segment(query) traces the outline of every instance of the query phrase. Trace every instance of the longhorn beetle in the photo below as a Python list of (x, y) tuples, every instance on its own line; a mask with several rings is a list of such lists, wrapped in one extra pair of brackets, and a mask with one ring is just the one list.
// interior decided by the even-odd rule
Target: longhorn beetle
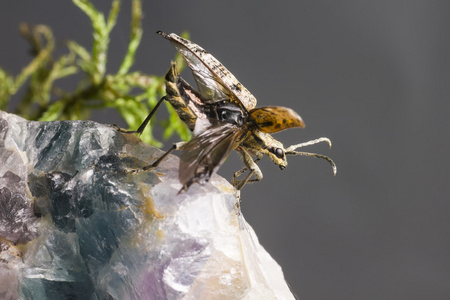
[[(179, 76), (178, 70), (174, 62), (166, 75), (166, 96), (161, 98), (137, 131), (121, 131), (129, 133), (142, 133), (155, 112), (164, 100), (168, 101), (174, 108), (181, 119), (193, 133), (192, 139), (188, 142), (181, 142), (176, 144), (151, 165), (144, 167), (145, 170), (155, 167), (173, 150), (182, 149), (179, 172), (179, 180), (183, 186), (180, 192), (185, 191), (195, 182), (202, 184), (206, 183), (222, 164), (234, 148), (242, 157), (245, 167), (233, 174), (232, 183), (238, 191), (247, 183), (261, 180), (263, 176), (256, 162), (266, 155), (283, 170), (287, 165), (286, 155), (301, 155), (324, 159), (330, 163), (333, 169), (333, 175), (338, 171), (332, 159), (324, 155), (313, 153), (295, 151), (299, 148), (322, 142), (327, 142), (331, 148), (331, 141), (327, 138), (322, 138), (284, 148), (282, 143), (273, 138), (270, 134), (286, 129), (296, 127), (304, 127), (304, 122), (296, 112), (289, 108), (274, 106), (256, 108), (257, 99), (216, 59), (199, 46), (173, 33), (169, 34), (159, 31), (157, 33), (169, 40), (185, 60), (192, 71), (198, 90), (195, 89)], [(236, 179), (248, 170), (248, 174), (241, 180)]]

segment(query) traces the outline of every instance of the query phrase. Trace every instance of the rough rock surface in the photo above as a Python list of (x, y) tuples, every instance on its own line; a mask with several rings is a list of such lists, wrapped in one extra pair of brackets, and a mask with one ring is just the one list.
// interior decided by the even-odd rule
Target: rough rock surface
[(178, 158), (172, 155), (157, 168), (144, 172), (132, 173), (125, 171), (148, 165), (163, 152), (145, 144), (133, 135), (119, 133), (108, 126), (88, 121), (32, 122), (0, 111), (0, 299), (293, 299), (279, 266), (261, 246), (254, 232), (237, 208), (232, 186), (220, 176), (213, 176), (211, 182), (202, 186), (194, 184), (187, 193), (177, 195), (182, 185), (178, 182)]

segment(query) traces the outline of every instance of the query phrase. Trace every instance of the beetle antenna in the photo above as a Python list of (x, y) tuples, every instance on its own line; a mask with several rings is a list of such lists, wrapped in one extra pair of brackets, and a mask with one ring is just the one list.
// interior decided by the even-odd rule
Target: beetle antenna
[(313, 145), (318, 143), (325, 142), (329, 145), (329, 148), (331, 148), (332, 144), (330, 140), (329, 139), (325, 137), (322, 137), (317, 139), (291, 146), (286, 149), (286, 152), (294, 151), (296, 149), (307, 146)]
[(336, 165), (332, 159), (327, 156), (319, 154), (306, 152), (288, 151), (290, 152), (285, 152), (286, 155), (297, 155), (306, 156), (310, 157), (323, 159), (329, 162), (332, 167), (333, 171), (333, 175), (336, 175), (337, 173), (337, 169)]
[(317, 139), (291, 146), (286, 149), (285, 154), (288, 155), (295, 155), (308, 156), (310, 157), (323, 159), (329, 162), (332, 167), (333, 171), (333, 174), (336, 175), (337, 173), (337, 169), (336, 165), (332, 159), (327, 156), (319, 154), (307, 152), (304, 152), (294, 151), (299, 148), (316, 144), (322, 142), (326, 142), (329, 146), (331, 149), (332, 144), (330, 140), (327, 138), (323, 137)]

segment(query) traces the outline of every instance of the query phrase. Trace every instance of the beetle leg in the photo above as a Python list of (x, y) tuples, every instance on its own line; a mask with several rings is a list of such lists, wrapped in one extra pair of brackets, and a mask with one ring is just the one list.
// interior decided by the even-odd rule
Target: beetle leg
[[(233, 174), (233, 180), (236, 180), (234, 179), (240, 176), (246, 171), (249, 169), (246, 167), (243, 168)], [(256, 163), (261, 159), (259, 158), (258, 158), (253, 161)]]
[(142, 133), (152, 117), (161, 104), (166, 98), (166, 96), (164, 96), (158, 101), (156, 105), (149, 114), (144, 121), (137, 130), (134, 131), (122, 129), (116, 125), (114, 124), (111, 126), (115, 127), (116, 130), (123, 133), (138, 133), (139, 135), (142, 134)]
[(240, 176), (246, 171), (249, 169), (246, 167), (243, 168), (233, 174), (232, 183), (234, 186), (235, 179)]
[(158, 166), (172, 151), (176, 150), (180, 150), (186, 143), (187, 142), (179, 142), (177, 143), (176, 143), (159, 158), (152, 164), (144, 167), (142, 168), (144, 171)]
[[(260, 169), (257, 165), (256, 162), (260, 160), (260, 158), (258, 158), (254, 161), (250, 154), (242, 148), (235, 149), (239, 152), (242, 157), (245, 167), (242, 169), (234, 173), (232, 180), (232, 185), (238, 190), (240, 190), (248, 183), (259, 181), (264, 177)], [(249, 172), (243, 180), (237, 180), (236, 178), (243, 174), (247, 169)], [(255, 177), (254, 179), (250, 179), (253, 174)]]

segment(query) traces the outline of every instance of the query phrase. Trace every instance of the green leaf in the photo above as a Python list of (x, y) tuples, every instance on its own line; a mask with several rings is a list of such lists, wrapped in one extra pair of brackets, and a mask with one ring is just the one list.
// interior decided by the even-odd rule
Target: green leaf
[(44, 114), (37, 120), (40, 121), (55, 121), (59, 119), (65, 107), (65, 103), (62, 101), (57, 101), (50, 105)]
[(13, 77), (7, 74), (4, 70), (0, 68), (0, 110), (6, 110), (9, 100), (11, 96), (11, 91), (13, 84)]
[(142, 9), (140, 0), (133, 0), (132, 7), (132, 19), (131, 26), (130, 41), (128, 46), (128, 50), (120, 67), (116, 75), (123, 75), (127, 73), (134, 62), (134, 58), (142, 37)]
[(91, 20), (94, 31), (93, 36), (94, 37), (92, 55), (92, 63), (93, 71), (91, 75), (94, 83), (99, 84), (101, 81), (106, 71), (107, 53), (109, 42), (109, 34), (116, 22), (120, 6), (120, 0), (114, 0), (111, 9), (107, 23), (102, 12), (97, 11), (93, 4), (86, 0), (73, 0), (74, 4), (75, 4), (86, 13)]

